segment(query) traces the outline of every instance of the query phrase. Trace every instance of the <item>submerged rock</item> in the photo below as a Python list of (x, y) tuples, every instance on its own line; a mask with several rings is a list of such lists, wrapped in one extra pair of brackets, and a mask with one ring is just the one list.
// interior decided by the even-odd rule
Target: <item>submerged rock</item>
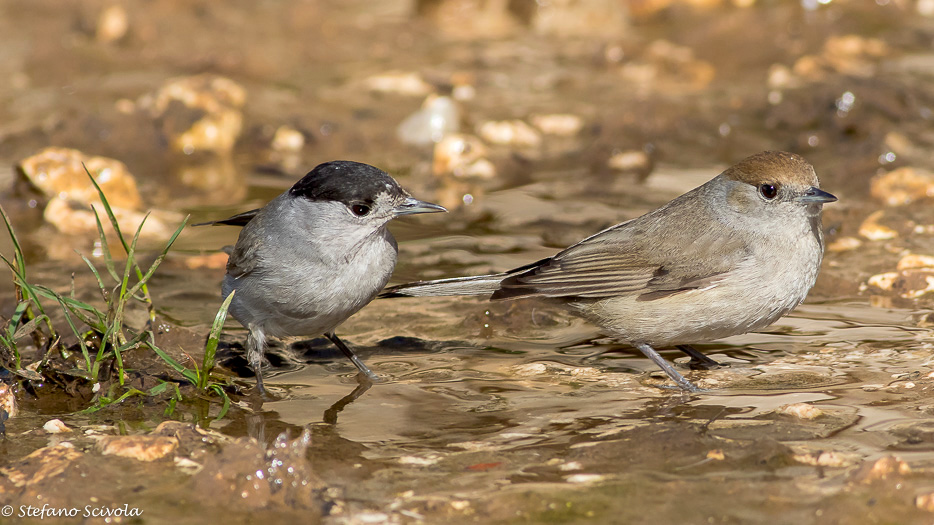
[(133, 435), (131, 436), (105, 436), (98, 439), (97, 448), (103, 455), (114, 455), (134, 459), (145, 462), (149, 462), (161, 459), (173, 453), (178, 448), (179, 440), (173, 437), (152, 435)]
[(871, 241), (876, 241), (893, 239), (899, 236), (897, 231), (879, 222), (885, 214), (884, 210), (877, 210), (868, 216), (862, 223), (859, 228), (859, 235)]
[(142, 201), (135, 179), (122, 162), (107, 157), (87, 155), (76, 149), (50, 147), (20, 161), (17, 166), (18, 173), (27, 180), (29, 184), (48, 198), (88, 204), (100, 202), (98, 193), (89, 179), (89, 171), (105, 194), (111, 206), (130, 209), (141, 209)]
[(870, 464), (866, 463), (856, 472), (851, 476), (851, 481), (857, 483), (871, 483), (875, 481), (906, 476), (913, 471), (906, 462), (894, 456), (889, 455), (881, 458)]
[(367, 78), (363, 83), (370, 91), (410, 96), (424, 96), (430, 93), (433, 89), (432, 85), (426, 82), (419, 73), (415, 72), (395, 71), (391, 71), (374, 75)]
[(536, 10), (532, 19), (532, 26), (535, 31), (541, 34), (563, 37), (580, 36), (593, 38), (599, 36), (615, 37), (624, 32), (628, 25), (627, 7), (624, 3), (617, 0), (552, 0), (547, 2), (535, 2)]
[(112, 43), (121, 39), (126, 35), (129, 28), (129, 23), (126, 8), (121, 5), (116, 4), (105, 8), (100, 13), (97, 18), (95, 32), (95, 40), (102, 43)]
[(62, 474), (71, 467), (74, 462), (83, 457), (84, 453), (77, 450), (69, 443), (61, 443), (53, 446), (41, 448), (36, 450), (20, 460), (0, 469), (1, 473), (16, 487), (25, 487), (44, 484), (48, 481)]
[(423, 103), (421, 108), (405, 119), (397, 128), (397, 136), (402, 143), (417, 145), (425, 145), (440, 142), (446, 135), (458, 132), (460, 128), (461, 112), (456, 102), (448, 96), (429, 95)]
[(544, 114), (542, 115), (534, 115), (530, 118), (531, 124), (544, 134), (557, 136), (568, 137), (576, 135), (580, 132), (584, 124), (582, 118), (576, 115), (570, 114)]
[(504, 121), (488, 121), (479, 125), (477, 130), (480, 137), (493, 144), (503, 145), (522, 148), (536, 148), (540, 146), (542, 141), (541, 134), (528, 124), (521, 120), (508, 120)]
[(20, 161), (16, 169), (24, 183), (48, 199), (43, 212), (43, 218), (58, 231), (70, 235), (97, 234), (97, 223), (92, 206), (96, 208), (104, 228), (108, 231), (112, 228), (105, 214), (99, 194), (88, 176), (88, 171), (104, 193), (117, 221), (124, 233), (131, 236), (146, 219), (141, 232), (142, 238), (161, 239), (168, 238), (176, 229), (169, 224), (182, 219), (175, 214), (160, 211), (147, 215), (134, 177), (121, 161), (105, 157), (87, 155), (79, 150), (64, 148), (46, 148), (39, 153)]
[(907, 269), (894, 272), (888, 272), (871, 276), (865, 285), (882, 291), (895, 293), (900, 297), (907, 299), (915, 299), (934, 291), (934, 269)]
[(2, 423), (11, 418), (16, 416), (18, 412), (18, 407), (15, 395), (12, 386), (6, 383), (0, 382), (0, 429), (2, 429)]
[(56, 434), (63, 433), (72, 432), (72, 429), (59, 419), (53, 419), (46, 422), (43, 426), (43, 430), (50, 434)]
[(460, 178), (475, 178), (488, 179), (496, 176), (496, 168), (488, 158), (488, 150), (479, 138), (472, 135), (458, 134), (452, 134), (439, 141), (435, 146), (433, 152), (432, 173), (436, 176), (450, 175)]
[(934, 268), (934, 256), (917, 254), (905, 254), (899, 261), (896, 267), (899, 271), (908, 269), (929, 268)]
[(869, 77), (876, 72), (876, 64), (878, 60), (890, 53), (888, 47), (883, 40), (851, 34), (847, 35), (832, 36), (825, 41), (823, 48), (818, 55), (804, 55), (796, 61), (792, 69), (795, 75), (808, 80), (821, 80), (831, 73), (835, 73), (863, 77)]
[(241, 110), (246, 100), (246, 90), (231, 79), (216, 75), (204, 74), (194, 76), (175, 78), (168, 81), (157, 91), (143, 96), (137, 102), (137, 107), (148, 112), (162, 132), (173, 151), (186, 154), (202, 151), (225, 153), (231, 151), (241, 133), (243, 117)]
[(917, 200), (934, 197), (934, 173), (911, 167), (904, 167), (873, 177), (870, 182), (870, 196), (890, 206), (896, 206), (905, 205)]

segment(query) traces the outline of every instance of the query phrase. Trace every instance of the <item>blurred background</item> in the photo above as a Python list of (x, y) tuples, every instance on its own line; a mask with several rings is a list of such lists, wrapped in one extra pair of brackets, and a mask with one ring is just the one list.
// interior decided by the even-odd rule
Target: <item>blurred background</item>
[[(90, 206), (100, 202), (81, 165), (96, 174), (124, 230), (132, 231), (151, 213), (141, 233), (141, 250), (155, 254), (188, 214), (196, 223), (259, 207), (322, 162), (343, 158), (373, 164), (391, 173), (416, 197), (448, 206), (450, 213), (393, 221), (401, 255), (393, 282), (502, 271), (539, 259), (610, 225), (639, 215), (702, 183), (747, 155), (772, 148), (801, 154), (815, 166), (823, 187), (841, 200), (825, 207), (824, 226), (828, 249), (820, 279), (803, 310), (770, 332), (709, 346), (741, 370), (799, 366), (795, 393), (771, 398), (769, 380), (743, 384), (745, 395), (688, 406), (668, 404), (667, 392), (631, 386), (650, 365), (633, 356), (602, 359), (585, 374), (574, 371), (585, 353), (613, 346), (589, 327), (547, 306), (462, 300), (374, 302), (340, 329), (377, 371), (408, 379), (371, 391), (338, 417), (335, 403), (353, 389), (349, 365), (332, 355), (321, 364), (322, 345), (307, 346), (308, 359), (273, 351), (273, 381), (288, 391), (283, 401), (267, 404), (266, 424), (278, 430), (324, 421), (333, 425), (314, 435), (346, 456), (314, 451), (314, 465), (365, 502), (335, 503), (405, 521), (392, 501), (415, 501), (412, 512), (435, 519), (507, 519), (514, 508), (542, 518), (557, 504), (568, 520), (626, 515), (629, 522), (653, 522), (628, 503), (644, 497), (673, 522), (686, 522), (683, 508), (658, 501), (667, 490), (685, 490), (720, 522), (805, 523), (833, 514), (840, 523), (871, 522), (875, 513), (929, 521), (934, 499), (929, 427), (934, 287), (934, 0), (74, 0), (0, 0), (0, 202), (14, 224), (35, 281), (90, 297), (100, 295), (78, 253), (99, 261), (103, 250)], [(219, 249), (236, 241), (237, 228), (186, 228), (150, 286), (166, 339), (184, 350), (201, 345), (217, 309), (226, 256)], [(700, 484), (656, 483), (659, 470), (679, 481), (682, 465), (722, 461), (723, 452), (696, 422), (729, 414), (759, 423), (767, 407), (831, 399), (850, 408), (824, 409), (830, 419), (765, 432), (811, 443), (805, 453), (752, 434), (721, 434), (739, 440), (721, 493)], [(857, 474), (893, 449), (914, 452), (912, 494), (874, 485), (875, 474)], [(561, 492), (484, 499), (490, 483), (563, 482)], [(579, 490), (606, 478), (570, 478), (577, 471), (614, 475), (634, 465), (653, 473), (603, 485), (591, 501)], [(617, 435), (635, 436), (591, 456), (572, 446), (599, 432)], [(228, 366), (247, 375), (237, 346), (245, 335), (233, 321), (227, 324)], [(759, 496), (773, 490), (787, 501), (810, 499), (805, 511), (791, 517)], [(437, 462), (443, 475), (469, 473), (461, 499), (458, 485), (417, 469)], [(241, 412), (223, 430), (231, 435), (254, 435)], [(0, 283), (2, 314), (14, 303), (12, 282)], [(906, 390), (886, 389), (899, 373), (918, 381)], [(529, 451), (547, 449), (568, 462), (548, 463)], [(870, 485), (886, 504), (868, 512)], [(751, 515), (722, 510), (740, 500)], [(901, 477), (900, 462), (879, 467)], [(0, 253), (10, 254), (10, 240), (2, 234)], [(565, 500), (591, 505), (577, 514)], [(825, 466), (840, 474), (823, 484)], [(892, 403), (891, 413), (875, 411), (878, 403)], [(754, 343), (763, 355), (738, 350)], [(828, 460), (815, 447), (839, 452)], [(625, 405), (615, 389), (629, 388)], [(658, 423), (643, 432), (639, 419)]]

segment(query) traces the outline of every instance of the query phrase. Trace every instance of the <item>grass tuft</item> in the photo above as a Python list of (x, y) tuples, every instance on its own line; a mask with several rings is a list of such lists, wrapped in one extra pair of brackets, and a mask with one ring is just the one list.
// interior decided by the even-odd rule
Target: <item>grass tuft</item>
[[(96, 281), (103, 303), (101, 307), (76, 299), (73, 280), (70, 294), (61, 294), (48, 287), (32, 283), (28, 279), (25, 257), (10, 219), (0, 206), (0, 214), (14, 246), (12, 259), (0, 254), (0, 258), (12, 271), (17, 303), (10, 318), (0, 329), (0, 364), (22, 380), (47, 381), (51, 384), (61, 384), (63, 374), (88, 383), (94, 393), (90, 405), (81, 412), (94, 412), (132, 397), (169, 396), (165, 413), (171, 415), (179, 402), (187, 401), (176, 382), (164, 381), (146, 390), (127, 385), (128, 372), (124, 358), (125, 353), (143, 350), (150, 351), (194, 388), (199, 399), (206, 397), (218, 399), (221, 405), (215, 420), (225, 417), (231, 402), (226, 392), (227, 381), (212, 374), (219, 335), (226, 318), (232, 294), (225, 300), (216, 316), (206, 343), (201, 367), (186, 368), (158, 346), (154, 330), (156, 315), (148, 284), (188, 222), (188, 216), (183, 220), (154, 261), (145, 271), (137, 259), (137, 246), (148, 214), (128, 241), (124, 235), (106, 196), (90, 172), (84, 168), (97, 191), (104, 211), (126, 256), (122, 269), (113, 259), (98, 209), (92, 206), (102, 249), (106, 274), (102, 274), (88, 257), (80, 255)], [(46, 312), (43, 300), (51, 302), (61, 309), (68, 330), (78, 342), (71, 347), (66, 347)], [(126, 324), (125, 314), (133, 304), (142, 304), (149, 312), (144, 328), (137, 329)], [(25, 366), (19, 342), (28, 336), (32, 338), (37, 354), (37, 360)], [(64, 371), (62, 366), (49, 366), (49, 360), (54, 356), (73, 366)]]

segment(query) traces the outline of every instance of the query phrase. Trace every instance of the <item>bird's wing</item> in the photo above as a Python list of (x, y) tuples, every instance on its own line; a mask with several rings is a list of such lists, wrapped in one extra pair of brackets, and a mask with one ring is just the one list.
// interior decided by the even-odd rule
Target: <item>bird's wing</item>
[(553, 257), (513, 271), (510, 276), (502, 281), (500, 290), (494, 292), (493, 299), (538, 295), (553, 297), (573, 297), (596, 298), (634, 294), (640, 300), (652, 300), (691, 290), (713, 286), (749, 254), (746, 244), (731, 234), (713, 228), (697, 233), (697, 228), (668, 229), (665, 244), (660, 243), (652, 230), (634, 222), (620, 225), (593, 236), (561, 252)]
[(263, 251), (266, 240), (264, 236), (257, 234), (258, 229), (254, 224), (245, 227), (240, 233), (240, 237), (237, 243), (228, 253), (227, 274), (236, 279), (244, 276), (256, 270), (261, 263)]
[(194, 224), (191, 226), (221, 225), (244, 226), (254, 218), (260, 210), (258, 209), (252, 210), (237, 214), (226, 219), (216, 221), (212, 221)]
[(227, 274), (236, 279), (244, 276), (252, 272), (256, 267), (258, 258), (254, 255), (258, 248), (254, 245), (242, 245), (238, 244), (229, 255), (227, 266)]

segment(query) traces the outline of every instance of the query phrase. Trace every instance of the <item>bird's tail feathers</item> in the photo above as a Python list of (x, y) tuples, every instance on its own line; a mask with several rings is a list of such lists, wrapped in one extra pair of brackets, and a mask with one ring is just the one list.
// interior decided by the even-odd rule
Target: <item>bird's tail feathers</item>
[(444, 279), (429, 281), (418, 281), (389, 287), (379, 294), (378, 298), (408, 297), (439, 296), (482, 295), (490, 295), (500, 288), (500, 282), (511, 274), (504, 273), (488, 275)]

